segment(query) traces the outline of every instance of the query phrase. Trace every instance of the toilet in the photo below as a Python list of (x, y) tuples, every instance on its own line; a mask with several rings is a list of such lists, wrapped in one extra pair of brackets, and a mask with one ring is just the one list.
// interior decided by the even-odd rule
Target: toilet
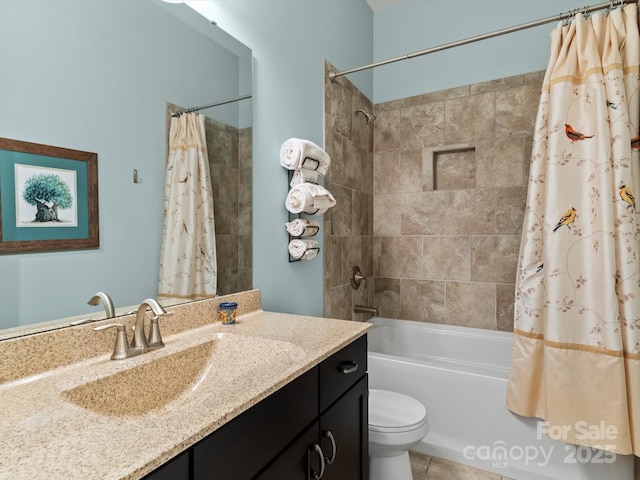
[(412, 480), (411, 468), (408, 451), (422, 440), (428, 432), (428, 426), (425, 406), (413, 397), (401, 393), (377, 389), (369, 389), (369, 446), (370, 480)]

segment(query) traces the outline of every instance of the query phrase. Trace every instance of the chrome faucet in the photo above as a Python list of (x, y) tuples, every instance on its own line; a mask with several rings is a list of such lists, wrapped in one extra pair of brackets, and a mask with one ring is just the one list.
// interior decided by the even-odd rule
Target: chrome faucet
[(113, 302), (109, 295), (103, 292), (97, 292), (87, 303), (93, 306), (97, 306), (101, 302), (103, 303), (105, 310), (107, 319), (115, 317), (115, 311)]
[[(134, 326), (134, 335), (131, 344), (131, 348), (139, 349), (143, 352), (153, 349), (160, 348), (164, 346), (161, 338), (158, 321), (159, 317), (173, 314), (173, 312), (168, 312), (154, 299), (148, 298), (141, 303), (137, 310)], [(145, 320), (147, 307), (150, 307), (154, 314), (151, 320), (151, 325), (149, 339), (145, 336)]]

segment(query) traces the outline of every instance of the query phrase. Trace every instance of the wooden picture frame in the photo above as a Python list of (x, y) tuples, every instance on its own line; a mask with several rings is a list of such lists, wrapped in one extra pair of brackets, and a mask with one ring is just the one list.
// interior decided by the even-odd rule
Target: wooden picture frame
[(0, 138), (0, 254), (10, 253), (41, 252), (95, 248), (99, 247), (98, 193), (98, 181), (97, 154), (88, 152), (4, 138)]

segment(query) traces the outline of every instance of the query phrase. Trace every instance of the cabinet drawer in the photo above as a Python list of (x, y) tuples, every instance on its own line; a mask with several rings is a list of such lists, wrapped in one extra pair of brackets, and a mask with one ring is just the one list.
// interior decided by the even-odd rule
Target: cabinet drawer
[(320, 371), (319, 386), (320, 384), (320, 412), (324, 411), (361, 378), (367, 373), (367, 336), (364, 335), (342, 349), (321, 363), (319, 367)]
[(283, 387), (222, 427), (194, 447), (194, 480), (216, 479), (233, 480), (246, 480), (253, 477), (272, 459), (277, 455), (307, 426), (317, 418), (318, 408), (318, 368), (314, 368)]

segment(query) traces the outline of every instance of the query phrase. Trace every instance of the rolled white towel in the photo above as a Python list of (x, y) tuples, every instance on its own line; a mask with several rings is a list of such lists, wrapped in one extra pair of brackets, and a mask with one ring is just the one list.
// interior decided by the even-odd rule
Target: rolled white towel
[(295, 214), (304, 213), (311, 215), (320, 215), (324, 213), (330, 208), (336, 205), (336, 201), (332, 194), (322, 186), (306, 182), (298, 185), (294, 185), (289, 192), (285, 201), (285, 205), (288, 211)]
[(319, 230), (319, 223), (313, 220), (305, 219), (297, 219), (286, 223), (286, 229), (289, 234), (294, 237), (308, 237), (313, 236), (317, 234)]
[(317, 183), (319, 173), (317, 171), (304, 169), (298, 169), (294, 171), (290, 185), (292, 186), (303, 183), (308, 182), (313, 183)]
[(317, 171), (320, 175), (325, 175), (331, 163), (331, 158), (323, 149), (311, 141), (297, 138), (290, 138), (281, 145), (280, 154), (280, 162), (282, 166), (290, 170), (305, 169)]
[(289, 242), (288, 249), (291, 256), (295, 259), (299, 259), (310, 260), (316, 257), (319, 251), (318, 242), (314, 240), (308, 240), (294, 239)]

